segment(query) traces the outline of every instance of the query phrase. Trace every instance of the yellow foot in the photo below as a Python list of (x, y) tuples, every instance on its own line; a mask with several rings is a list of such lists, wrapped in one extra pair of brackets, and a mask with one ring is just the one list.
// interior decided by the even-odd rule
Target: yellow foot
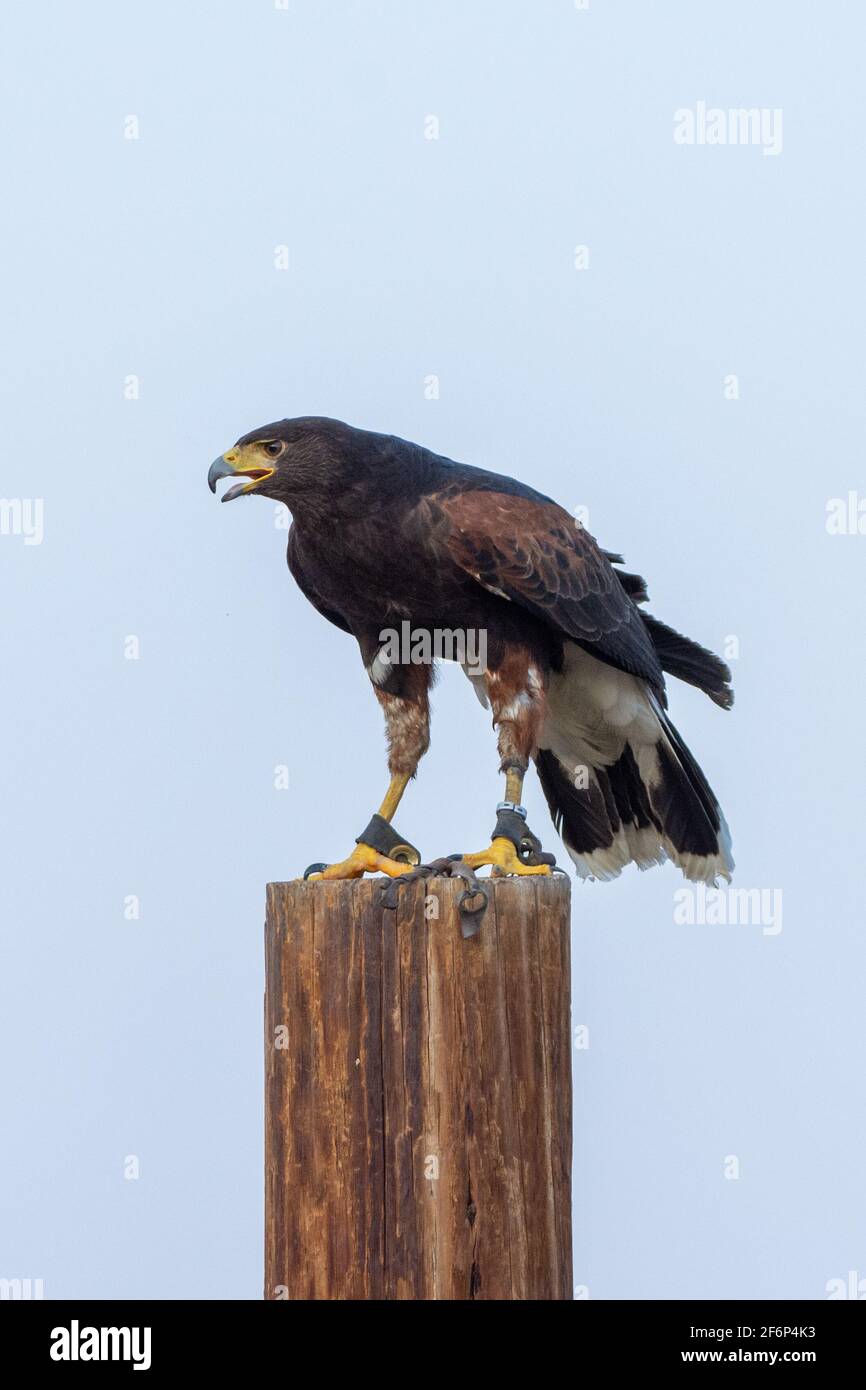
[(463, 862), (474, 869), (490, 865), (495, 873), (521, 875), (530, 875), (551, 874), (551, 867), (546, 864), (534, 866), (527, 865), (522, 862), (512, 841), (504, 837), (498, 837), (483, 851), (463, 856)]
[(408, 872), (411, 867), (409, 863), (401, 863), (382, 854), (366, 844), (359, 843), (346, 860), (326, 866), (322, 871), (306, 875), (311, 880), (335, 880), (360, 878), (367, 872), (382, 872), (391, 877), (397, 877)]

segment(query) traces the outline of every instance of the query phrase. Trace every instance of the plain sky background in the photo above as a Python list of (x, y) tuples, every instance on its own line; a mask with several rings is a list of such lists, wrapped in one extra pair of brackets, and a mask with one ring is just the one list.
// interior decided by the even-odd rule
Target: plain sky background
[[(452, 457), (516, 475), (589, 517), (589, 530), (649, 579), (653, 613), (715, 649), (738, 639), (733, 713), (678, 685), (671, 713), (717, 790), (733, 830), (738, 886), (783, 891), (783, 929), (675, 923), (673, 867), (573, 888), (574, 1022), (589, 1027), (590, 1048), (574, 1052), (575, 1279), (595, 1298), (824, 1297), (828, 1279), (866, 1276), (863, 851), (864, 536), (827, 534), (827, 500), (864, 487), (863, 16), (857, 4), (753, 0), (593, 0), (585, 13), (570, 0), (289, 0), (42, 4), (6, 8), (2, 33), (5, 214), (2, 497), (45, 499), (43, 544), (0, 535), (3, 673), (0, 1277), (44, 1278), (46, 1297), (260, 1297), (262, 1258), (262, 933), (264, 885), (346, 852), (385, 789), (382, 721), (352, 641), (318, 617), (289, 579), (272, 503), (250, 499), (222, 508), (206, 489), (207, 465), (243, 432), (279, 417), (318, 412), (417, 440)], [(427, 856), (484, 845), (501, 791), (490, 719), (456, 668), (445, 669), (435, 698), (433, 744), (397, 822)], [(784, 150), (675, 145), (673, 112), (697, 104), (782, 108)], [(558, 852), (533, 773), (527, 791), (531, 823)], [(574, 269), (574, 246), (589, 247), (589, 269)], [(289, 768), (289, 791), (274, 788), (276, 766)], [(125, 919), (128, 895), (140, 898), (140, 920)]]

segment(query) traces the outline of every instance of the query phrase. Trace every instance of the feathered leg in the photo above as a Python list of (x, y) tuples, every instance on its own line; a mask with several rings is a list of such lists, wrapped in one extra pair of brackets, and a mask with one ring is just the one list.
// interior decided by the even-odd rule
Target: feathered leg
[(506, 776), (505, 799), (497, 805), (497, 820), (491, 843), (485, 850), (463, 856), (465, 863), (474, 869), (488, 865), (497, 873), (521, 875), (550, 874), (553, 856), (541, 854), (541, 845), (526, 827), (526, 813), (521, 803), (522, 789), (529, 760), (536, 751), (545, 711), (545, 677), (526, 649), (512, 646), (503, 652), (501, 661), (485, 673), (485, 688), (497, 730), (501, 772)]
[(407, 867), (420, 863), (420, 852), (399, 836), (391, 824), (404, 792), (429, 744), (429, 687), (432, 671), (428, 665), (395, 667), (386, 684), (399, 689), (400, 693), (384, 688), (384, 683), (374, 683), (374, 691), (384, 712), (388, 745), (388, 763), (391, 780), (382, 804), (356, 842), (356, 847), (345, 860), (329, 865), (314, 865), (305, 873), (305, 878), (329, 880), (362, 877), (365, 872), (381, 872), (393, 877), (405, 874)]

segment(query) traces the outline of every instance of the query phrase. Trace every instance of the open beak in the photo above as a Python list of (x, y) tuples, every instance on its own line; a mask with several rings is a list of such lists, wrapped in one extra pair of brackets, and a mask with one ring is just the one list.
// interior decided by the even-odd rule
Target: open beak
[(256, 489), (259, 484), (273, 475), (275, 469), (266, 467), (245, 465), (240, 450), (232, 449), (212, 462), (208, 474), (208, 482), (211, 492), (215, 493), (217, 481), (223, 478), (238, 475), (248, 477), (251, 481), (230, 487), (222, 496), (221, 501), (225, 502)]

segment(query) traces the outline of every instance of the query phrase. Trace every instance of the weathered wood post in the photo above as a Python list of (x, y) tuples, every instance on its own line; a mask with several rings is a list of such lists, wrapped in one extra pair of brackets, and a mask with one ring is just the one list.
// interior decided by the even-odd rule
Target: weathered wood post
[(297, 1299), (568, 1299), (572, 1298), (571, 1226), (570, 880), (558, 876), (489, 879), (490, 905), (476, 937), (462, 939), (457, 901), (464, 884), (444, 877), (400, 885), (395, 910), (382, 906), (382, 880), (270, 884), (267, 891), (265, 1027), (266, 1101), (265, 1297)]

